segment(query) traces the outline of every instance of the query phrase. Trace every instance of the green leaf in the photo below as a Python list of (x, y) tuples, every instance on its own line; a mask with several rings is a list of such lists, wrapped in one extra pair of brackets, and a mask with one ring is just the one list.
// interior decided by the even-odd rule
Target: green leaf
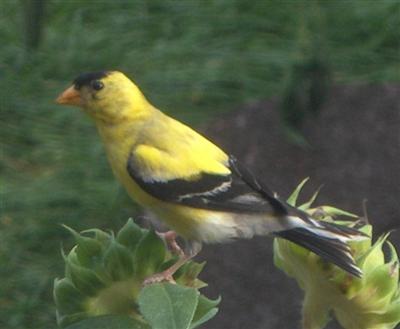
[(135, 250), (134, 255), (134, 265), (137, 277), (141, 278), (145, 278), (145, 277), (155, 273), (157, 271), (164, 261), (165, 255), (165, 247), (163, 242), (155, 232), (151, 230), (140, 240)]
[(396, 301), (392, 302), (387, 311), (385, 314), (378, 315), (382, 323), (389, 324), (392, 326), (390, 327), (388, 326), (387, 328), (391, 328), (395, 329), (400, 323), (400, 298)]
[(198, 304), (192, 321), (193, 321), (190, 327), (192, 329), (199, 327), (202, 324), (206, 322), (216, 315), (217, 311), (218, 313), (218, 309), (216, 306), (220, 303), (221, 299), (220, 296), (218, 299), (214, 300), (209, 299), (202, 295), (200, 295), (198, 300)]
[(399, 258), (397, 254), (396, 250), (392, 243), (388, 241), (386, 241), (387, 246), (388, 244), (389, 250), (389, 258), (390, 256), (389, 262), (391, 265), (391, 277), (394, 277), (394, 279), (397, 283), (399, 280)]
[(139, 296), (139, 305), (142, 314), (149, 323), (153, 329), (187, 329), (191, 328), (191, 325), (198, 303), (199, 292), (195, 289), (167, 283), (162, 284), (155, 284), (145, 287), (141, 292)]
[(273, 261), (275, 266), (285, 272), (286, 272), (285, 265), (285, 263), (283, 255), (281, 253), (279, 242), (276, 238), (274, 238), (273, 243)]
[(80, 232), (82, 233), (80, 234), (90, 233), (94, 235), (94, 239), (104, 245), (106, 245), (109, 241), (111, 237), (111, 235), (99, 229), (95, 228), (91, 229), (88, 229)]
[(296, 206), (297, 199), (300, 192), (305, 184), (309, 179), (309, 177), (307, 177), (300, 183), (289, 197), (287, 200), (288, 203), (293, 206)]
[(303, 328), (324, 328), (329, 321), (329, 306), (320, 295), (319, 291), (306, 291), (303, 304), (302, 316)]
[(389, 304), (396, 291), (398, 284), (398, 282), (395, 277), (390, 277), (391, 265), (393, 265), (389, 263), (377, 267), (372, 271), (366, 274), (364, 278), (365, 282), (362, 287), (362, 289), (359, 293), (354, 300), (360, 300), (361, 305), (363, 301), (368, 300), (368, 304), (366, 308), (373, 312), (379, 310), (384, 311)]
[(54, 282), (53, 294), (55, 302), (58, 312), (60, 315), (72, 313), (78, 313), (84, 310), (83, 304), (86, 297), (81, 294), (75, 287), (69, 279), (65, 278), (60, 280), (56, 278)]
[(104, 259), (104, 266), (111, 278), (115, 281), (122, 280), (129, 277), (133, 274), (133, 259), (128, 249), (117, 242), (113, 237), (109, 246), (105, 252)]
[(100, 316), (89, 318), (73, 324), (64, 329), (151, 329), (151, 327), (144, 323), (138, 321), (127, 316), (105, 315), (107, 316)]
[[(372, 238), (372, 226), (368, 224), (365, 224), (365, 225), (361, 227), (357, 227), (358, 230), (368, 236), (362, 239), (352, 240), (354, 241), (349, 241), (349, 244), (357, 261), (363, 255), (371, 248), (372, 241), (371, 236)], [(353, 227), (354, 227), (352, 222), (344, 221), (335, 221), (335, 223), (342, 225)]]
[(316, 199), (320, 191), (321, 187), (320, 186), (317, 190), (307, 202), (299, 206), (299, 209), (304, 210), (306, 210), (310, 208), (313, 203)]
[(100, 242), (93, 238), (83, 236), (71, 228), (65, 225), (62, 226), (67, 229), (74, 237), (77, 245), (75, 249), (76, 254), (80, 264), (88, 266), (87, 265), (91, 264), (94, 259), (102, 253), (102, 245)]
[(391, 329), (399, 329), (398, 325), (400, 324), (400, 298), (399, 300), (392, 302), (389, 306), (386, 312), (380, 314), (374, 313), (370, 313), (366, 314), (364, 318), (364, 322), (368, 324), (368, 327), (364, 325), (364, 328)]
[(201, 264), (194, 262), (190, 261), (185, 264), (179, 269), (174, 277), (177, 282), (181, 285), (183, 285), (195, 288), (199, 288), (201, 287), (195, 286), (198, 280), (196, 280), (198, 276), (204, 267), (205, 266), (205, 262), (199, 263)]
[(95, 272), (91, 270), (81, 266), (77, 265), (72, 262), (66, 261), (66, 277), (70, 279), (75, 287), (82, 293), (89, 296), (94, 296), (102, 289), (106, 286), (106, 283), (101, 280), (96, 274)]
[(62, 315), (57, 311), (56, 313), (57, 317), (57, 321), (58, 325), (60, 328), (64, 328), (70, 325), (81, 321), (89, 317), (89, 316), (87, 312), (81, 312), (70, 314)]
[(354, 214), (337, 208), (330, 206), (322, 206), (318, 207), (321, 208), (324, 212), (326, 214), (332, 216), (344, 216), (354, 218), (358, 218), (358, 216)]
[(373, 246), (361, 257), (360, 258), (358, 264), (364, 272), (369, 271), (367, 272), (372, 271), (372, 270), (380, 265), (384, 264), (385, 259), (384, 258), (384, 254), (382, 248), (383, 245), (389, 235), (389, 233), (386, 234), (381, 236), (380, 236)]
[(141, 229), (138, 225), (136, 225), (132, 219), (133, 218), (130, 218), (117, 234), (117, 241), (129, 249), (129, 250), (134, 251), (140, 240), (145, 233), (145, 230)]
[(386, 263), (375, 268), (371, 271), (366, 273), (363, 279), (363, 289), (356, 298), (363, 300), (369, 299), (368, 307), (373, 310), (384, 309), (391, 301), (397, 292), (399, 285), (398, 281), (399, 275), (399, 269), (398, 260), (395, 248), (390, 242), (386, 241), (390, 249), (390, 262)]

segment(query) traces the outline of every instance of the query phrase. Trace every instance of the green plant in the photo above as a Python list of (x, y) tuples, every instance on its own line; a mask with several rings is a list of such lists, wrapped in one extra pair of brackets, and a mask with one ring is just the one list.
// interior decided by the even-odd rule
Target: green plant
[(63, 252), (65, 263), (65, 278), (56, 279), (54, 285), (54, 298), (56, 303), (58, 324), (62, 328), (74, 329), (93, 328), (106, 328), (143, 329), (147, 328), (162, 329), (196, 328), (216, 314), (219, 300), (211, 300), (200, 294), (198, 289), (207, 285), (197, 278), (204, 265), (191, 261), (184, 265), (173, 277), (177, 284), (163, 283), (154, 284), (143, 287), (142, 284), (145, 278), (166, 268), (176, 261), (176, 257), (166, 250), (163, 242), (154, 231), (140, 228), (130, 219), (116, 235), (96, 229), (86, 230), (80, 234), (71, 229), (67, 228), (75, 237), (76, 244), (66, 256)]
[[(350, 242), (357, 265), (364, 271), (361, 279), (355, 278), (333, 265), (326, 263), (318, 256), (290, 242), (278, 238), (274, 239), (274, 259), (276, 266), (295, 279), (305, 294), (302, 312), (304, 329), (322, 329), (329, 321), (330, 312), (345, 329), (393, 329), (400, 323), (400, 296), (399, 273), (399, 260), (394, 247), (387, 239), (389, 234), (386, 234), (373, 243), (370, 237), (362, 240)], [(333, 207), (325, 206), (310, 208), (316, 197), (316, 192), (309, 201), (298, 207), (321, 220), (332, 221), (335, 216), (357, 217), (357, 216)], [(370, 236), (372, 235), (372, 226), (362, 221), (334, 221), (337, 223), (358, 228)], [(293, 193), (289, 199), (290, 204), (295, 205), (301, 189), (307, 180), (304, 180)], [(385, 243), (389, 246), (389, 256), (386, 261), (382, 248)]]
[[(51, 289), (53, 278), (63, 270), (58, 251), (59, 241), (67, 240), (64, 231), (59, 229), (58, 223), (62, 222), (78, 230), (88, 227), (108, 227), (116, 230), (123, 225), (125, 219), (136, 214), (135, 205), (118, 186), (110, 171), (94, 127), (76, 111), (61, 110), (52, 102), (59, 91), (66, 87), (77, 74), (85, 71), (116, 68), (128, 72), (143, 85), (146, 94), (157, 106), (190, 123), (206, 125), (207, 120), (214, 120), (214, 114), (240, 108), (241, 104), (250, 103), (282, 94), (285, 86), (285, 73), (296, 63), (299, 45), (298, 39), (303, 7), (308, 12), (309, 1), (215, 1), (138, 0), (134, 1), (47, 1), (42, 41), (36, 51), (27, 52), (24, 46), (24, 20), (23, 11), (26, 1), (2, 0), (0, 4), (0, 100), (0, 137), (1, 143), (0, 170), (0, 282), (0, 328), (19, 329), (52, 328), (54, 321)], [(327, 24), (323, 36), (333, 81), (337, 84), (386, 84), (399, 81), (399, 54), (400, 6), (399, 1), (379, 1), (350, 0), (346, 1), (318, 1)], [(317, 28), (316, 35), (322, 35)]]

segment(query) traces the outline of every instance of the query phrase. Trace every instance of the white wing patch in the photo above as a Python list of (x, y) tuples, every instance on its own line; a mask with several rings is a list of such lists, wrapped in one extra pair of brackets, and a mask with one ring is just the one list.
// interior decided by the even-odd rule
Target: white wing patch
[(184, 201), (183, 200), (195, 197), (199, 197), (203, 196), (205, 197), (214, 196), (218, 194), (219, 193), (227, 191), (231, 186), (232, 182), (232, 180), (224, 182), (222, 184), (206, 192), (190, 193), (179, 196), (178, 200), (180, 201)]

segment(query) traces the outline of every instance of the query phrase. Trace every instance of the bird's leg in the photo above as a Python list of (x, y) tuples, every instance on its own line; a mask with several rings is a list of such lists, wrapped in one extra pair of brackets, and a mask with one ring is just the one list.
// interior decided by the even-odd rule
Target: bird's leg
[(184, 256), (184, 252), (183, 251), (179, 245), (176, 240), (177, 235), (175, 231), (169, 230), (171, 231), (169, 231), (162, 233), (160, 232), (156, 232), (159, 237), (164, 240), (168, 248), (172, 253), (181, 257)]
[[(179, 256), (178, 261), (167, 269), (161, 272), (152, 275), (144, 280), (143, 285), (144, 286), (155, 283), (165, 282), (175, 283), (173, 276), (179, 268), (183, 266), (187, 262), (198, 254), (202, 247), (201, 242), (195, 241), (189, 241), (185, 247), (185, 252), (180, 248), (178, 249), (182, 252)], [(176, 242), (174, 238), (175, 244)]]

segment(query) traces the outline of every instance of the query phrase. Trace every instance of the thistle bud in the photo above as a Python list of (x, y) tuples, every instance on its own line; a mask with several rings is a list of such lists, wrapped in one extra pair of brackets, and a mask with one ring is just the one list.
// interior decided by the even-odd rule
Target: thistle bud
[[(54, 298), (56, 303), (58, 324), (62, 329), (74, 323), (93, 317), (107, 315), (125, 315), (142, 323), (147, 328), (146, 314), (142, 314), (140, 305), (146, 305), (140, 302), (140, 296), (143, 282), (145, 278), (171, 266), (177, 259), (167, 251), (163, 242), (154, 231), (141, 229), (130, 219), (116, 235), (96, 229), (89, 230), (79, 233), (69, 228), (68, 231), (74, 236), (76, 244), (67, 255), (63, 253), (65, 264), (65, 277), (54, 281)], [(199, 320), (210, 318), (210, 314), (215, 314), (218, 301), (214, 302), (200, 295), (196, 290), (205, 285), (202, 281), (197, 278), (204, 265), (190, 261), (185, 265), (173, 276), (178, 286), (182, 286), (182, 291), (187, 291), (188, 287), (195, 291), (191, 293), (196, 299), (193, 311), (197, 312)], [(206, 306), (199, 304), (203, 309), (196, 310), (197, 299), (207, 301)]]
[[(346, 329), (392, 329), (399, 325), (400, 319), (399, 260), (395, 248), (388, 240), (388, 234), (381, 237), (373, 244), (371, 239), (372, 226), (366, 223), (347, 221), (335, 221), (336, 223), (353, 227), (357, 224), (359, 230), (371, 237), (349, 242), (357, 265), (363, 271), (363, 276), (359, 278), (353, 277), (339, 268), (325, 262), (321, 258), (309, 251), (288, 241), (277, 238), (274, 241), (274, 257), (275, 265), (296, 280), (305, 293), (302, 312), (304, 329), (322, 329), (328, 323), (330, 313)], [(337, 216), (355, 217), (354, 215), (333, 207), (327, 206), (310, 209), (312, 202), (306, 202), (301, 208), (320, 220), (331, 221)], [(292, 205), (296, 205), (297, 198), (302, 186), (302, 184), (289, 199)], [(385, 244), (389, 247), (389, 257), (385, 258), (383, 248)]]

